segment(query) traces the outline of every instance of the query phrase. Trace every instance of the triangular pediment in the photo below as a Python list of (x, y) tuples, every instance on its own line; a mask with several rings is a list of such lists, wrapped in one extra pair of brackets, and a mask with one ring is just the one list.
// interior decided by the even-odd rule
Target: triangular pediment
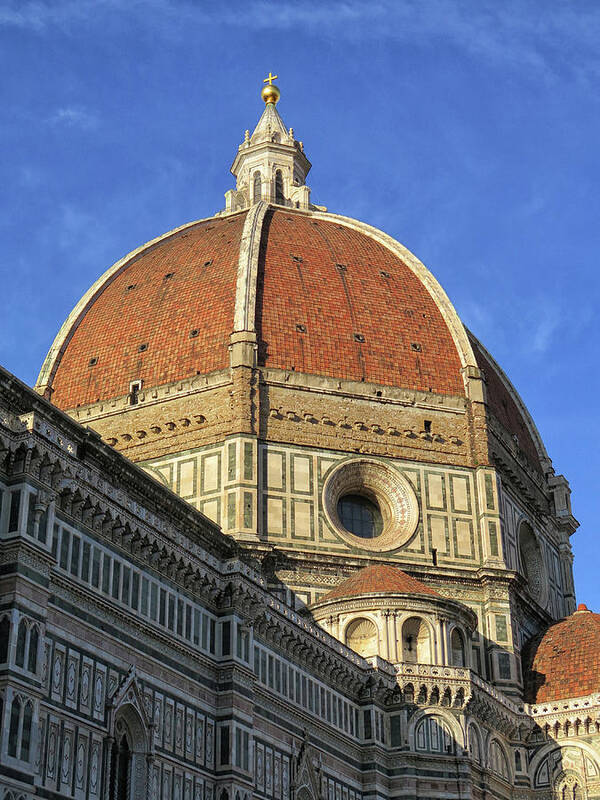
[(308, 800), (309, 795), (314, 800), (318, 800), (322, 797), (321, 788), (321, 781), (314, 764), (315, 754), (314, 750), (305, 737), (298, 754), (294, 780), (292, 786), (295, 798), (301, 798), (301, 800)]
[(129, 670), (114, 694), (111, 700), (110, 705), (113, 716), (125, 705), (131, 706), (138, 712), (145, 727), (148, 728), (150, 721), (147, 714), (142, 690), (140, 686), (135, 667), (133, 665)]

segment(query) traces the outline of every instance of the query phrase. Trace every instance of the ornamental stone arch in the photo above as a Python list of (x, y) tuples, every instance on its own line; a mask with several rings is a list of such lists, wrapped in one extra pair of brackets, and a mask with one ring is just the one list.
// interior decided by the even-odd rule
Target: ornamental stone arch
[(565, 770), (556, 777), (553, 787), (553, 796), (555, 800), (586, 800), (587, 796), (585, 777), (573, 770)]
[(380, 654), (380, 642), (382, 633), (379, 622), (376, 616), (368, 612), (358, 611), (347, 619), (344, 624), (343, 631), (343, 640), (346, 645), (363, 657), (368, 657)]
[(539, 750), (532, 760), (529, 770), (532, 778), (534, 788), (541, 788), (550, 786), (556, 783), (559, 774), (570, 770), (575, 773), (584, 775), (596, 781), (600, 776), (600, 754), (594, 746), (584, 741), (570, 741), (562, 747), (553, 740)]
[(468, 751), (471, 757), (476, 763), (483, 764), (483, 745), (482, 747), (483, 738), (478, 724), (474, 721), (470, 721), (467, 726), (467, 733), (466, 742)]
[(548, 592), (548, 582), (546, 578), (546, 566), (544, 561), (543, 552), (538, 535), (535, 531), (533, 524), (527, 516), (523, 515), (517, 522), (517, 543), (519, 556), (520, 570), (527, 583), (529, 592), (535, 601), (544, 608), (546, 604)]
[[(408, 663), (416, 663), (433, 664), (437, 663), (438, 642), (435, 628), (427, 614), (408, 612), (398, 619), (397, 627), (400, 638), (398, 642), (401, 654), (401, 660)], [(408, 658), (414, 637), (416, 637), (415, 644), (415, 656)]]
[[(449, 627), (448, 632), (448, 662), (451, 666), (470, 667), (470, 662), (467, 644), (469, 638), (462, 627), (456, 623), (452, 623)], [(460, 641), (460, 658), (459, 656), (458, 645)]]
[(429, 719), (434, 721), (438, 720), (444, 723), (448, 728), (454, 743), (454, 751), (456, 755), (466, 748), (466, 741), (465, 732), (459, 720), (451, 713), (444, 711), (444, 707), (437, 707), (434, 709), (423, 709), (414, 714), (409, 723), (408, 734), (408, 739), (410, 748), (413, 752), (417, 751), (416, 740), (417, 729), (422, 722)]
[(486, 752), (485, 765), (489, 771), (511, 783), (513, 782), (514, 775), (514, 771), (512, 763), (509, 757), (508, 749), (504, 742), (501, 741), (497, 735), (493, 734), (489, 737)]
[(142, 692), (133, 666), (114, 695), (109, 707), (109, 722), (108, 753), (105, 800), (121, 799), (134, 800), (146, 797), (152, 774), (153, 750), (153, 723), (149, 719), (146, 711)]
[(292, 797), (296, 800), (317, 800), (321, 797), (320, 786), (320, 780), (315, 769), (313, 762), (313, 751), (307, 740), (307, 732), (305, 731), (305, 737), (303, 741), (297, 758), (295, 774), (295, 778), (292, 784)]

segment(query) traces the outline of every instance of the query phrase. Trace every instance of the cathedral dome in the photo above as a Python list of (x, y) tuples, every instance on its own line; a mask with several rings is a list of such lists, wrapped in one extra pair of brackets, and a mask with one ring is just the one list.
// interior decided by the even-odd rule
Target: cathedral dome
[[(393, 402), (426, 409), (447, 408), (462, 413), (473, 403), (486, 402), (496, 422), (503, 448), (524, 459), (539, 475), (550, 468), (544, 446), (522, 401), (500, 368), (464, 325), (435, 277), (410, 251), (380, 230), (312, 204), (305, 178), (311, 167), (302, 144), (282, 122), (274, 103), (269, 101), (252, 135), (247, 131), (232, 166), (237, 188), (226, 193), (226, 209), (210, 218), (183, 225), (138, 248), (109, 268), (81, 299), (60, 330), (44, 362), (35, 388), (59, 407), (88, 422), (144, 401), (171, 398), (185, 385), (191, 392), (207, 385), (225, 386), (235, 365), (259, 369), (266, 380), (298, 382), (305, 375), (305, 386), (327, 383), (326, 391), (344, 389), (387, 402), (390, 388)], [(472, 405), (473, 420), (441, 437), (430, 436), (431, 421), (402, 433), (386, 423), (391, 436), (419, 437), (446, 447), (471, 447), (476, 462), (489, 461), (487, 427)], [(124, 435), (128, 442), (152, 435), (143, 425)], [(150, 430), (164, 430), (164, 424), (151, 421)], [(114, 445), (122, 432), (106, 437)]]
[(526, 698), (530, 703), (535, 704), (575, 697), (581, 697), (600, 692), (600, 614), (591, 612), (585, 605), (580, 605), (575, 613), (553, 624), (542, 634), (531, 639), (524, 652), (524, 673), (526, 677)]
[[(449, 395), (464, 395), (461, 358), (440, 304), (408, 262), (355, 222), (322, 214), (272, 207), (263, 216), (257, 265), (253, 326), (257, 332), (258, 366)], [(131, 381), (140, 380), (148, 387), (167, 384), (228, 367), (230, 335), (234, 330), (239, 268), (247, 212), (196, 222), (170, 233), (130, 254), (94, 285), (73, 316), (65, 340), (55, 350), (49, 380), (54, 404), (66, 409), (128, 395)]]

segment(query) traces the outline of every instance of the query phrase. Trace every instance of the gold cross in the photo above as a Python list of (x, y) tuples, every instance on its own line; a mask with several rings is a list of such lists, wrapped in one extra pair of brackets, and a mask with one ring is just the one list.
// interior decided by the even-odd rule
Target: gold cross
[(270, 70), (268, 77), (264, 79), (263, 78), (263, 83), (268, 83), (270, 86), (274, 80), (278, 78), (278, 75), (272, 75), (272, 74)]

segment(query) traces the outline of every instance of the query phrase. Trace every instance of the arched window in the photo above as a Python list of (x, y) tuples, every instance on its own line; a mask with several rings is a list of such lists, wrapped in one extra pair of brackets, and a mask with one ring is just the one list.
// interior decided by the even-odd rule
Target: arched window
[(15, 662), (17, 666), (24, 667), (25, 661), (26, 642), (28, 630), (27, 625), (24, 619), (21, 619), (18, 628)]
[(17, 757), (18, 745), (18, 737), (21, 709), (21, 703), (19, 698), (15, 697), (12, 702), (10, 720), (8, 747), (8, 755), (15, 758)]
[(510, 780), (510, 775), (507, 758), (503, 750), (498, 741), (493, 740), (490, 745), (490, 761), (489, 765), (491, 770), (498, 775), (506, 780)]
[(456, 628), (454, 628), (451, 635), (451, 665), (461, 667), (465, 667), (465, 650), (463, 637), (460, 631)]
[(584, 800), (585, 795), (583, 788), (583, 782), (579, 776), (572, 772), (562, 773), (555, 785), (555, 797), (559, 800)]
[(253, 179), (253, 198), (254, 202), (260, 201), (262, 197), (261, 176), (260, 171), (255, 171)]
[(47, 539), (48, 517), (48, 508), (45, 506), (42, 511), (39, 519), (38, 532), (38, 540), (44, 544), (45, 544)]
[(31, 750), (31, 740), (33, 713), (33, 705), (31, 700), (26, 700), (21, 697), (15, 696), (12, 701), (9, 727), (8, 754), (10, 757), (17, 758), (23, 761), (29, 762)]
[(8, 653), (10, 637), (10, 620), (8, 616), (4, 616), (0, 621), (0, 663), (6, 663), (8, 659)]
[(481, 763), (481, 747), (478, 733), (474, 725), (470, 725), (468, 733), (468, 746), (471, 759), (477, 763)]
[(275, 176), (275, 203), (280, 204), (284, 204), (285, 199), (284, 198), (283, 183), (283, 179), (281, 170), (277, 170)]
[(131, 773), (131, 753), (128, 741), (126, 736), (122, 735), (120, 740), (113, 742), (111, 754), (111, 763), (110, 788), (109, 797), (113, 800), (129, 800), (130, 795)]
[(519, 551), (521, 563), (521, 570), (527, 581), (529, 591), (535, 600), (540, 601), (543, 597), (545, 593), (545, 571), (540, 546), (531, 526), (528, 522), (524, 521), (520, 526), (519, 535)]
[(37, 668), (37, 655), (39, 639), (38, 629), (36, 625), (32, 625), (23, 617), (19, 623), (18, 629), (15, 662), (17, 666), (28, 670), (35, 673)]
[(28, 650), (28, 655), (27, 668), (29, 672), (35, 673), (37, 668), (38, 639), (39, 639), (37, 626), (33, 625), (30, 630)]
[(125, 704), (118, 710), (114, 731), (114, 740), (111, 752), (111, 759), (109, 797), (113, 800), (132, 800), (146, 796), (146, 777), (147, 773), (146, 764), (149, 744), (148, 731), (137, 708), (129, 704)]
[(441, 718), (431, 717), (427, 717), (418, 723), (415, 733), (415, 750), (423, 752), (449, 754), (454, 752), (454, 739), (447, 724)]
[(27, 702), (24, 707), (21, 740), (21, 749), (20, 756), (21, 760), (29, 762), (30, 758), (31, 744), (31, 733), (33, 713), (33, 707), (31, 702)]
[(346, 630), (346, 645), (364, 657), (377, 655), (378, 651), (378, 634), (376, 626), (371, 620), (364, 618), (359, 618), (352, 621), (348, 626)]
[(412, 617), (405, 621), (402, 627), (402, 660), (406, 663), (431, 663), (432, 657), (432, 652), (429, 630), (427, 624), (420, 617)]

